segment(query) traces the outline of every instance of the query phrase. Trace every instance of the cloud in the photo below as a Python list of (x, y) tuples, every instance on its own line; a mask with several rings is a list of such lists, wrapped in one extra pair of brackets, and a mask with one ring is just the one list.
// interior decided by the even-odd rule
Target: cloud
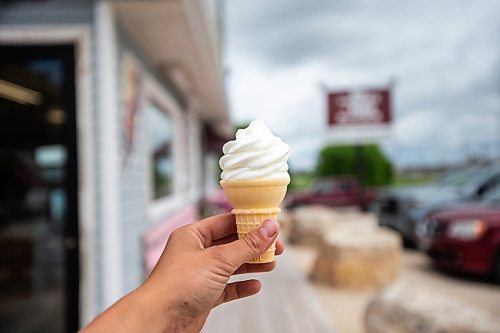
[(298, 66), (291, 69), (285, 74), (279, 71), (264, 75), (260, 75), (258, 70), (248, 65), (239, 65), (239, 76), (230, 76), (228, 83), (231, 98), (231, 107), (239, 109), (234, 118), (235, 123), (247, 122), (253, 119), (261, 118), (270, 126), (275, 134), (281, 136), (291, 147), (291, 163), (292, 167), (300, 170), (313, 168), (315, 161), (315, 155), (324, 142), (324, 135), (327, 129), (325, 121), (326, 117), (325, 108), (322, 93), (318, 84), (304, 85), (303, 82), (312, 82), (317, 76), (319, 71), (313, 66)]
[(500, 9), (500, 2), (491, 0), (475, 1), (457, 1), (453, 0), (404, 2), (394, 0), (374, 1), (319, 1), (308, 2), (297, 0), (252, 1), (232, 0), (227, 3), (227, 61), (229, 69), (228, 85), (230, 100), (235, 120), (250, 120), (258, 117), (263, 118), (274, 131), (290, 143), (292, 149), (291, 162), (301, 168), (309, 168), (314, 165), (317, 152), (324, 143), (327, 131), (326, 122), (326, 97), (320, 86), (320, 82), (332, 88), (385, 85), (394, 78), (394, 137), (388, 142), (384, 142), (384, 148), (399, 165), (419, 164), (418, 159), (411, 157), (411, 152), (426, 152), (428, 164), (452, 162), (464, 157), (463, 144), (478, 147), (498, 141), (494, 125), (500, 127)]
[[(438, 163), (455, 163), (461, 160), (464, 156), (480, 154), (484, 156), (489, 156), (500, 153), (498, 134), (500, 130), (500, 120), (498, 115), (493, 112), (485, 113), (478, 117), (474, 112), (462, 113), (452, 117), (445, 113), (440, 113), (429, 111), (419, 111), (411, 114), (398, 121), (394, 127), (392, 140), (383, 144), (387, 154), (400, 166), (423, 165), (430, 165)], [(429, 144), (421, 144), (424, 142)]]

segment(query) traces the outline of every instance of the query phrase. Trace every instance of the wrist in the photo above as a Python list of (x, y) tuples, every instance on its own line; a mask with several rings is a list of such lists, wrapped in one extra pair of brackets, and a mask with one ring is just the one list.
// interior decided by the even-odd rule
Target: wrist
[[(163, 280), (161, 284), (156, 284), (155, 281), (148, 280), (140, 287), (130, 294), (143, 312), (141, 316), (145, 321), (146, 327), (151, 327), (151, 330), (146, 330), (149, 332), (175, 333), (180, 332), (198, 332), (201, 330), (200, 323), (200, 319), (190, 311), (187, 300), (182, 297), (177, 288), (168, 285)], [(201, 325), (203, 325), (204, 319)]]
[(168, 306), (161, 292), (154, 293), (143, 285), (122, 298), (99, 316), (91, 323), (84, 328), (82, 332), (106, 332), (110, 331), (129, 332), (136, 332), (169, 333), (180, 332), (173, 306)]
[(150, 288), (149, 285), (144, 284), (132, 292), (129, 296), (131, 298), (131, 302), (140, 314), (144, 327), (151, 328), (144, 331), (153, 332), (172, 333), (179, 332), (179, 326), (180, 326), (174, 298), (170, 295), (163, 293), (161, 289)]

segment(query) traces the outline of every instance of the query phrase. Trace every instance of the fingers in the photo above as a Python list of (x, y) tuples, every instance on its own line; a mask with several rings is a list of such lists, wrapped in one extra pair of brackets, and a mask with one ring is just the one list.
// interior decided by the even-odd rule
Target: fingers
[[(246, 264), (246, 263), (239, 267), (233, 274), (234, 275), (252, 273), (269, 272), (275, 269), (276, 265), (275, 261), (272, 262), (260, 264)], [(277, 239), (276, 244), (276, 249), (275, 254), (277, 255), (281, 255), (284, 251), (284, 245), (282, 241)]]
[(282, 241), (278, 239), (276, 242), (276, 249), (275, 254), (277, 255), (281, 255), (284, 251), (284, 245), (283, 241)]
[(223, 292), (220, 297), (216, 302), (215, 306), (228, 302), (235, 300), (253, 295), (259, 292), (261, 288), (261, 284), (260, 281), (252, 279), (253, 280), (240, 281), (227, 284)]
[(235, 219), (234, 215), (230, 213), (225, 213), (227, 214), (216, 215), (202, 220), (192, 225), (199, 230), (201, 235), (203, 238), (203, 243), (207, 245), (211, 245), (213, 241), (236, 233), (236, 226)]
[(252, 273), (270, 272), (270, 271), (274, 270), (276, 266), (276, 262), (274, 261), (272, 262), (260, 264), (244, 264), (237, 269), (233, 274), (234, 275)]
[(217, 250), (221, 252), (220, 254), (233, 264), (235, 270), (245, 263), (265, 252), (271, 245), (278, 235), (279, 227), (278, 223), (272, 219), (268, 219), (258, 228), (247, 234), (244, 238), (219, 246)]
[[(226, 244), (234, 241), (238, 239), (238, 238), (237, 234), (233, 234), (217, 240), (212, 241), (212, 246), (214, 246)], [(277, 255), (281, 255), (284, 251), (284, 242), (278, 239), (276, 242), (276, 249), (275, 254)]]
[(212, 246), (222, 245), (225, 244), (230, 243), (239, 239), (237, 234), (233, 234), (223, 238), (212, 241)]

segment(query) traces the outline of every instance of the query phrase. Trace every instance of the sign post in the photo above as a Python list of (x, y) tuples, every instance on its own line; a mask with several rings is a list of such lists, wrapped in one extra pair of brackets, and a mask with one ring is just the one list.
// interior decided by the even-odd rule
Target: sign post
[(370, 89), (346, 91), (336, 91), (328, 93), (328, 123), (330, 127), (330, 140), (336, 144), (354, 144), (356, 148), (356, 173), (362, 188), (360, 192), (360, 202), (363, 202), (364, 190), (364, 185), (363, 176), (365, 167), (363, 145), (367, 143), (377, 142), (390, 136), (392, 116), (391, 103), (391, 93), (389, 88), (384, 88), (380, 89)]

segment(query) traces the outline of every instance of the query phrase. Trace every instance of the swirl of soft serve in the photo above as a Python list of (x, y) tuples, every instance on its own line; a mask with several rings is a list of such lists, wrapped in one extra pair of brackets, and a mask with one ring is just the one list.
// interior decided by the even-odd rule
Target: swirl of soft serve
[(236, 134), (236, 140), (227, 142), (223, 147), (223, 155), (218, 163), (223, 171), (221, 175), (221, 180), (238, 180), (261, 179), (290, 179), (288, 172), (288, 167), (289, 147), (278, 137), (274, 136), (262, 120), (258, 119), (251, 122), (247, 128), (238, 130)]

